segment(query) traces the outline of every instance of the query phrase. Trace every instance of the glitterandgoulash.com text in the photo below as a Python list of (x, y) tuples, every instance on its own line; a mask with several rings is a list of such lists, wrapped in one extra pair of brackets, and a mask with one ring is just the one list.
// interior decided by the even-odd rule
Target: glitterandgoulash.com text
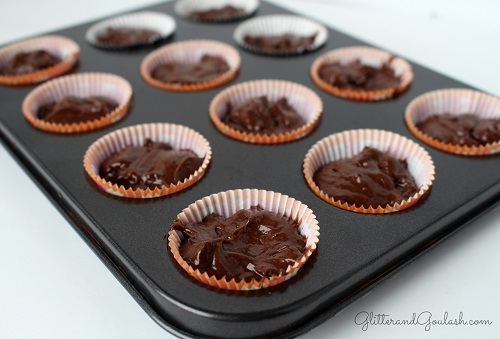
[(459, 312), (458, 317), (451, 317), (448, 312), (444, 312), (442, 315), (434, 316), (430, 311), (424, 311), (420, 313), (413, 313), (410, 318), (402, 319), (397, 319), (393, 318), (388, 314), (374, 314), (374, 312), (370, 312), (362, 311), (357, 314), (354, 320), (355, 324), (361, 326), (362, 331), (367, 331), (370, 326), (422, 326), (425, 331), (430, 331), (433, 326), (483, 326), (492, 324), (492, 320), (482, 319), (468, 319), (464, 318), (463, 312)]

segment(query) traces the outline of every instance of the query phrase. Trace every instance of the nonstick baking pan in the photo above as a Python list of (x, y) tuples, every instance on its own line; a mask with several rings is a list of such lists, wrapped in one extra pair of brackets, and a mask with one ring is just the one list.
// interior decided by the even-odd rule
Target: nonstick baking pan
[[(314, 85), (309, 76), (310, 64), (322, 53), (334, 48), (367, 44), (331, 29), (326, 46), (314, 52), (296, 57), (275, 57), (252, 54), (238, 47), (243, 62), (237, 78), (222, 87), (198, 92), (170, 92), (150, 86), (140, 76), (139, 63), (153, 48), (119, 51), (100, 50), (86, 43), (84, 36), (92, 22), (55, 32), (73, 39), (80, 45), (81, 52), (76, 72), (108, 72), (122, 76), (132, 84), (134, 95), (130, 113), (118, 123), (96, 131), (72, 135), (53, 134), (34, 129), (22, 116), (21, 103), (34, 86), (0, 88), (0, 138), (81, 236), (150, 316), (164, 328), (179, 336), (202, 337), (291, 337), (311, 329), (450, 236), (497, 203), (500, 195), (500, 158), (496, 156), (470, 158), (444, 153), (421, 143), (408, 132), (403, 120), (404, 109), (411, 100), (422, 93), (437, 89), (469, 86), (412, 63), (415, 78), (409, 89), (395, 99), (374, 103), (347, 101), (327, 94)], [(210, 194), (236, 188), (256, 188), (281, 192), (305, 203), (315, 212), (321, 229), (318, 249), (295, 277), (280, 285), (257, 291), (234, 292), (215, 289), (197, 282), (187, 275), (171, 257), (164, 237), (176, 215), (191, 203)], [(333, 133), (356, 128), (375, 128), (393, 131), (411, 138), (427, 149), (436, 165), (436, 178), (428, 196), (406, 211), (383, 215), (358, 214), (337, 208), (321, 200), (307, 187), (302, 172), (302, 163), (308, 149), (320, 139)], [(190, 188), (164, 198), (137, 200), (114, 197), (98, 189), (85, 174), (82, 164), (84, 152), (95, 140), (116, 129), (146, 122), (165, 122), (183, 124), (196, 130), (208, 139), (213, 151), (212, 161), (203, 179)], [(323, 99), (324, 111), (318, 127), (306, 137), (291, 143), (269, 146), (249, 144), (231, 139), (220, 133), (209, 120), (208, 107), (211, 99), (224, 88), (233, 84), (253, 79), (282, 79), (300, 83), (314, 90)], [(168, 42), (192, 39), (215, 39), (235, 45), (231, 35), (238, 23), (206, 24), (189, 21), (175, 15), (172, 2), (146, 8), (174, 15), (178, 28)], [(289, 13), (283, 9), (262, 1), (256, 15)]]

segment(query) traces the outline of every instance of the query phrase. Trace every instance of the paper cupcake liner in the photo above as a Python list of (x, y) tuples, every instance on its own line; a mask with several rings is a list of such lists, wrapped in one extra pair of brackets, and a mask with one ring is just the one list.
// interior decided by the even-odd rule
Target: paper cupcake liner
[[(148, 124), (142, 124), (120, 129), (106, 135), (94, 142), (87, 150), (84, 156), (83, 166), (85, 170), (92, 180), (103, 190), (111, 194), (127, 198), (153, 198), (172, 194), (188, 187), (197, 182), (204, 174), (210, 162), (212, 153), (211, 148), (207, 140), (199, 133), (187, 127), (180, 125), (164, 123), (152, 123)], [(168, 186), (164, 185), (151, 190), (150, 188), (145, 189), (134, 189), (112, 183), (99, 176), (99, 169), (102, 163), (112, 155), (128, 146), (143, 146), (145, 138), (148, 138), (155, 142), (161, 142), (170, 144), (175, 149), (190, 149), (199, 157), (204, 159), (202, 165), (192, 174), (181, 182), (173, 183)]]
[[(106, 49), (125, 49), (135, 47), (151, 45), (160, 40), (168, 38), (175, 32), (176, 26), (175, 20), (170, 16), (164, 13), (148, 11), (143, 11), (119, 16), (98, 22), (89, 28), (85, 35), (86, 41), (90, 44), (99, 48)], [(99, 42), (98, 38), (99, 34), (108, 28), (120, 28), (147, 29), (157, 32), (159, 34), (146, 43), (142, 43), (125, 45), (119, 45)]]
[[(245, 21), (238, 26), (233, 33), (233, 37), (237, 44), (249, 51), (260, 54), (279, 56), (288, 56), (301, 54), (314, 51), (318, 49), (326, 43), (328, 36), (328, 31), (324, 26), (316, 22), (306, 18), (292, 15), (286, 15), (280, 14), (278, 15), (272, 15), (262, 16)], [(274, 52), (259, 49), (245, 43), (244, 39), (246, 35), (255, 36), (261, 36), (259, 35), (270, 36), (282, 35), (285, 34), (291, 34), (306, 37), (316, 34), (313, 45), (303, 51), (295, 52)]]
[[(210, 23), (227, 22), (241, 20), (254, 14), (257, 10), (259, 6), (259, 0), (184, 0), (178, 0), (175, 5), (175, 10), (178, 15), (186, 19), (197, 21)], [(227, 19), (205, 20), (199, 20), (191, 16), (191, 13), (198, 11), (203, 11), (222, 8), (227, 5), (231, 5), (234, 7), (243, 9), (244, 13), (240, 15)]]
[(500, 119), (500, 99), (496, 97), (477, 91), (468, 89), (442, 89), (423, 94), (412, 100), (407, 107), (405, 113), (405, 121), (408, 128), (417, 138), (429, 145), (440, 150), (452, 153), (469, 156), (478, 156), (498, 153), (500, 150), (500, 140), (495, 142), (477, 146), (458, 145), (444, 142), (427, 135), (415, 126), (431, 115), (437, 114), (448, 113), (455, 115), (459, 115), (465, 113), (472, 113), (483, 119)]
[[(310, 70), (310, 74), (314, 83), (323, 90), (331, 94), (348, 99), (362, 101), (376, 101), (388, 99), (406, 90), (412, 82), (414, 75), (410, 65), (408, 62), (387, 52), (373, 48), (367, 47), (346, 47), (332, 50), (318, 57), (313, 63)], [(366, 91), (364, 90), (350, 90), (337, 87), (327, 83), (319, 77), (319, 71), (320, 67), (327, 63), (338, 62), (342, 64), (347, 64), (355, 61), (359, 60), (364, 64), (374, 67), (380, 67), (386, 62), (390, 61), (390, 66), (394, 71), (396, 76), (400, 76), (400, 84), (396, 87), (379, 90)]]
[(62, 36), (52, 35), (47, 35), (10, 44), (0, 49), (0, 67), (6, 64), (19, 53), (24, 52), (29, 52), (41, 49), (59, 58), (61, 62), (53, 66), (33, 72), (20, 75), (4, 75), (0, 74), (0, 84), (7, 85), (22, 85), (38, 83), (49, 79), (55, 77), (68, 71), (74, 66), (78, 58), (80, 49), (78, 45), (72, 40)]
[[(303, 172), (307, 183), (313, 192), (322, 199), (335, 206), (350, 211), (363, 213), (376, 214), (395, 212), (405, 209), (415, 204), (430, 188), (434, 179), (435, 169), (432, 159), (425, 149), (413, 141), (396, 133), (382, 130), (370, 129), (357, 129), (334, 134), (324, 138), (311, 147), (306, 155), (303, 166)], [(408, 168), (414, 179), (419, 191), (409, 198), (393, 205), (365, 207), (347, 203), (343, 203), (339, 200), (324, 193), (313, 180), (314, 173), (322, 166), (333, 161), (352, 157), (362, 152), (366, 145), (384, 152), (397, 159), (407, 160)]]
[[(212, 121), (217, 128), (224, 134), (231, 137), (245, 142), (263, 144), (274, 144), (287, 142), (302, 138), (311, 132), (319, 121), (323, 108), (323, 104), (319, 96), (310, 89), (300, 84), (287, 81), (277, 80), (255, 80), (241, 83), (230, 87), (224, 90), (214, 97), (209, 106), (209, 114)], [(222, 120), (223, 116), (227, 113), (227, 105), (229, 102), (233, 106), (238, 106), (242, 104), (246, 101), (261, 96), (267, 96), (269, 100), (273, 102), (278, 100), (283, 97), (287, 98), (289, 105), (293, 107), (306, 123), (300, 128), (283, 133), (275, 134), (264, 134), (250, 133), (237, 130), (225, 124)]]
[[(104, 73), (83, 73), (61, 77), (50, 81), (37, 87), (28, 94), (25, 98), (22, 105), (23, 116), (35, 127), (43, 130), (58, 133), (76, 133), (88, 131), (100, 128), (116, 122), (126, 115), (132, 95), (132, 88), (128, 81), (116, 75)], [(41, 106), (52, 102), (61, 100), (69, 96), (83, 97), (96, 96), (101, 96), (108, 97), (115, 100), (119, 105), (115, 110), (104, 116), (98, 119), (76, 123), (66, 124), (48, 122), (38, 118), (38, 111)]]
[(239, 189), (222, 192), (205, 197), (193, 203), (183, 210), (177, 217), (183, 223), (202, 221), (204, 216), (214, 212), (224, 217), (228, 217), (234, 214), (239, 210), (259, 205), (265, 210), (273, 212), (279, 215), (293, 218), (299, 225), (299, 233), (306, 238), (306, 250), (304, 255), (292, 265), (288, 266), (284, 274), (264, 278), (260, 280), (252, 279), (248, 281), (242, 280), (238, 281), (234, 278), (228, 281), (226, 277), (218, 279), (190, 266), (182, 257), (179, 252), (179, 248), (183, 240), (183, 236), (179, 231), (169, 230), (168, 243), (172, 254), (181, 267), (191, 276), (201, 282), (214, 287), (231, 290), (252, 290), (266, 288), (284, 282), (296, 274), (316, 249), (319, 238), (319, 227), (315, 215), (307, 206), (291, 197), (276, 192), (253, 189)]
[[(141, 75), (145, 81), (154, 86), (162, 89), (174, 91), (194, 91), (203, 90), (219, 86), (228, 82), (235, 77), (239, 69), (241, 63), (241, 59), (238, 52), (232, 47), (222, 42), (211, 40), (188, 40), (167, 45), (152, 52), (145, 57), (142, 62), (140, 68)], [(204, 54), (223, 58), (228, 64), (230, 69), (225, 73), (218, 77), (211, 80), (197, 83), (189, 84), (166, 83), (158, 80), (151, 77), (151, 73), (154, 68), (162, 64), (170, 62), (193, 63), (198, 63)]]

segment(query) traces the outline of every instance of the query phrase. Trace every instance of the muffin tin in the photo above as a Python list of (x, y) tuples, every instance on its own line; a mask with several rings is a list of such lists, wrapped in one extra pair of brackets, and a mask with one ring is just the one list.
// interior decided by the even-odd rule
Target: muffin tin
[[(96, 131), (73, 135), (54, 134), (34, 129), (23, 117), (21, 107), (23, 99), (34, 87), (2, 87), (0, 137), (89, 245), (151, 317), (166, 329), (180, 336), (201, 337), (289, 337), (305, 332), (330, 317), (467, 224), (472, 219), (496, 204), (500, 196), (500, 158), (496, 156), (469, 158), (442, 152), (418, 141), (404, 125), (404, 111), (409, 102), (419, 95), (436, 89), (468, 86), (412, 63), (415, 77), (409, 89), (395, 99), (374, 103), (348, 101), (330, 95), (315, 86), (309, 75), (310, 66), (319, 55), (335, 48), (364, 44), (348, 36), (330, 29), (326, 47), (303, 56), (279, 58), (256, 55), (239, 49), (242, 61), (238, 77), (222, 87), (190, 93), (165, 91), (147, 84), (140, 76), (139, 67), (142, 60), (152, 49), (112, 52), (96, 49), (85, 42), (85, 32), (93, 23), (89, 23), (56, 32), (77, 41), (81, 49), (78, 72), (105, 72), (117, 74), (131, 82), (134, 95), (129, 114), (117, 123)], [(229, 292), (205, 286), (186, 275), (169, 254), (167, 239), (163, 239), (176, 215), (196, 200), (211, 194), (237, 188), (258, 188), (286, 194), (308, 205), (317, 217), (321, 231), (321, 238), (316, 251), (296, 276), (280, 285), (259, 291)], [(350, 212), (332, 206), (320, 199), (308, 187), (302, 174), (302, 163), (308, 149), (320, 139), (334, 133), (356, 128), (373, 128), (393, 131), (415, 140), (429, 152), (436, 167), (436, 178), (428, 195), (409, 209), (394, 214), (369, 215)], [(145, 201), (127, 200), (104, 193), (86, 175), (82, 164), (84, 152), (96, 140), (115, 129), (148, 122), (167, 122), (189, 126), (207, 138), (212, 148), (212, 161), (203, 178), (190, 188), (169, 196)], [(321, 120), (314, 131), (299, 141), (271, 146), (248, 144), (226, 137), (211, 123), (208, 113), (209, 102), (225, 87), (245, 81), (270, 78), (292, 81), (308, 86), (322, 98), (324, 108)], [(147, 8), (174, 16), (178, 26), (173, 41), (193, 39), (214, 39), (236, 46), (231, 36), (238, 23), (220, 25), (191, 22), (175, 15), (173, 2)], [(261, 1), (257, 15), (288, 13), (277, 7)]]

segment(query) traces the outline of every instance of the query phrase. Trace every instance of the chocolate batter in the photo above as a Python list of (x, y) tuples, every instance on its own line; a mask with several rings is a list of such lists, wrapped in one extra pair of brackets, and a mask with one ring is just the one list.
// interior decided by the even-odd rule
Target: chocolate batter
[(333, 161), (318, 169), (314, 175), (313, 180), (323, 192), (337, 200), (358, 206), (371, 207), (392, 205), (410, 197), (417, 193), (418, 189), (412, 176), (408, 170), (406, 161), (396, 159), (374, 148), (366, 147), (361, 153), (350, 158)]
[(458, 115), (453, 115), (448, 113), (432, 115), (415, 126), (426, 135), (444, 142), (458, 145), (475, 146), (483, 145), (497, 141), (500, 141), (500, 119), (482, 119), (476, 115), (471, 113), (467, 113)]
[(47, 68), (55, 65), (61, 62), (62, 60), (55, 56), (49, 53), (44, 50), (37, 50), (29, 52), (22, 52), (15, 55), (7, 64), (0, 67), (0, 75), (20, 75), (33, 72)]
[(235, 7), (228, 5), (221, 8), (216, 8), (203, 11), (196, 11), (191, 13), (190, 15), (193, 19), (201, 21), (220, 20), (229, 20), (243, 16), (245, 13), (244, 9)]
[(397, 87), (400, 83), (400, 77), (396, 76), (393, 70), (388, 63), (384, 63), (380, 68), (375, 68), (361, 63), (359, 59), (349, 64), (343, 65), (338, 62), (326, 63), (319, 68), (318, 75), (324, 81), (333, 86), (348, 90), (379, 90)]
[(247, 132), (261, 134), (284, 133), (299, 128), (306, 123), (298, 114), (293, 107), (290, 106), (286, 98), (282, 98), (273, 103), (269, 102), (267, 96), (263, 96), (251, 99), (236, 107), (234, 107), (228, 102), (227, 113), (222, 119), (223, 122), (234, 129)]
[(287, 267), (293, 264), (305, 254), (306, 239), (298, 232), (298, 225), (296, 221), (262, 209), (258, 205), (246, 210), (240, 210), (230, 217), (224, 218), (214, 213), (208, 215), (200, 222), (193, 222), (186, 225), (176, 219), (170, 229), (181, 232), (185, 237), (180, 247), (180, 253), (183, 259), (191, 266), (219, 279), (225, 276), (229, 279), (234, 278), (238, 281), (251, 278), (259, 279), (285, 273)]
[(112, 112), (118, 107), (118, 103), (109, 98), (100, 96), (94, 96), (83, 98), (69, 96), (59, 101), (50, 103), (42, 106), (39, 108), (38, 115), (39, 119), (49, 122), (64, 124), (76, 123), (98, 119)]
[(131, 188), (134, 190), (139, 188), (144, 190), (148, 188), (153, 189), (165, 185), (175, 184), (187, 178), (202, 166), (203, 159), (196, 156), (193, 151), (185, 149), (175, 150), (168, 144), (159, 142), (154, 142), (150, 139), (146, 139), (143, 146), (129, 146), (112, 155), (101, 164), (99, 175), (106, 180), (118, 185), (122, 185), (126, 188)]
[(120, 27), (113, 28), (111, 26), (104, 31), (97, 36), (97, 40), (102, 43), (119, 46), (129, 46), (149, 43), (157, 37), (159, 33), (155, 31), (147, 29)]
[(214, 79), (222, 75), (230, 69), (228, 65), (224, 59), (220, 57), (208, 55), (204, 55), (201, 59), (199, 63), (192, 64), (188, 64), (176, 62), (172, 62), (160, 65), (154, 68), (151, 74), (153, 78), (166, 83), (174, 83), (189, 84), (207, 81)]
[(253, 36), (247, 35), (243, 38), (245, 43), (259, 50), (266, 52), (297, 53), (303, 52), (311, 47), (314, 43), (317, 33), (307, 37), (290, 34), (286, 34), (274, 36), (263, 36), (265, 35)]

